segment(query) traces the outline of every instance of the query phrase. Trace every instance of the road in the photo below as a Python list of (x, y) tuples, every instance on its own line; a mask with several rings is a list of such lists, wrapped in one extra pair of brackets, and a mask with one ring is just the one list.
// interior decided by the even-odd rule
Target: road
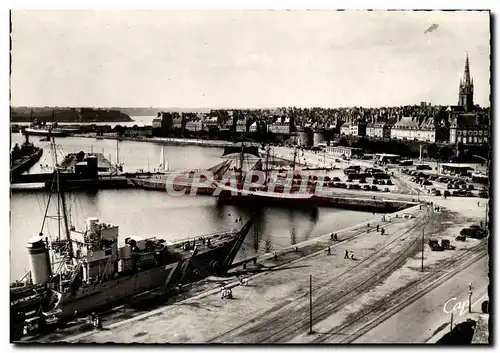
[[(480, 312), (482, 302), (485, 298), (489, 281), (488, 276), (488, 258), (484, 257), (472, 265), (449, 279), (433, 290), (369, 331), (352, 343), (423, 343), (430, 339), (437, 330), (450, 321), (450, 314), (444, 313), (444, 305), (451, 300), (445, 307), (448, 312), (452, 311), (457, 302), (465, 302), (468, 298), (468, 284), (473, 283), (473, 290), (472, 303), (479, 302), (471, 308), (473, 312)], [(460, 315), (460, 309), (454, 312), (454, 323), (465, 321), (466, 317)], [(446, 333), (445, 329), (442, 334)]]

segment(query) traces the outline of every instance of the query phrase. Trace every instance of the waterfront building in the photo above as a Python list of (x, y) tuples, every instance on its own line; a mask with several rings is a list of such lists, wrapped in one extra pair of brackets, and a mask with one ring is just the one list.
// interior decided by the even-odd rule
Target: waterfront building
[(420, 124), (418, 118), (414, 117), (403, 117), (390, 129), (390, 135), (391, 139), (404, 140), (415, 140), (425, 142), (436, 142), (436, 133), (432, 118), (426, 119)]
[(240, 132), (243, 133), (247, 132), (247, 118), (245, 117), (241, 117), (237, 119), (236, 124), (236, 132)]
[(293, 120), (288, 117), (278, 117), (274, 122), (270, 124), (268, 128), (270, 133), (288, 135), (293, 131)]
[(350, 159), (354, 156), (359, 156), (363, 154), (363, 150), (360, 148), (356, 148), (345, 146), (329, 146), (325, 147), (325, 152), (333, 154), (335, 156), (340, 157), (344, 157), (348, 159)]
[(367, 137), (374, 138), (375, 136), (375, 123), (371, 122), (373, 123), (368, 123), (366, 129), (366, 135)]
[(374, 136), (375, 138), (388, 139), (391, 137), (391, 131), (392, 125), (388, 123), (384, 122), (379, 122), (381, 123), (374, 123), (374, 128), (373, 126), (374, 132)]
[(345, 135), (349, 136), (351, 133), (351, 123), (349, 122), (345, 122), (341, 125), (340, 129), (340, 133), (341, 135)]
[(185, 129), (188, 131), (192, 131), (194, 132), (203, 130), (203, 123), (200, 121), (195, 120), (191, 121), (187, 121), (186, 124)]

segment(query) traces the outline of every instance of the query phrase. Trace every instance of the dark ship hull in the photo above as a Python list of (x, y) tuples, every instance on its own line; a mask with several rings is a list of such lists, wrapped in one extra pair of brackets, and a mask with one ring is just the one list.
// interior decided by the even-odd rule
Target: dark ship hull
[[(76, 311), (78, 315), (122, 303), (137, 295), (163, 287), (165, 292), (183, 283), (199, 279), (215, 273), (222, 274), (228, 270), (241, 246), (253, 223), (251, 218), (240, 231), (209, 236), (205, 239), (199, 238), (191, 246), (194, 252), (187, 250), (182, 252), (175, 249), (184, 246), (180, 242), (171, 246), (175, 248), (171, 254), (182, 254), (178, 260), (170, 263), (160, 265), (147, 269), (136, 270), (136, 272), (87, 287), (80, 287), (77, 291), (61, 293), (52, 291), (54, 305), (50, 308), (51, 312), (57, 313), (59, 319), (68, 319), (74, 317)], [(209, 238), (212, 245), (207, 244)]]
[(44, 129), (26, 128), (24, 131), (25, 134), (32, 136), (56, 137), (65, 137), (70, 136), (70, 132), (63, 130), (48, 130)]
[(11, 166), (10, 171), (11, 181), (23, 173), (29, 170), (33, 165), (39, 161), (43, 153), (43, 148), (36, 148), (36, 150), (31, 154), (13, 162)]

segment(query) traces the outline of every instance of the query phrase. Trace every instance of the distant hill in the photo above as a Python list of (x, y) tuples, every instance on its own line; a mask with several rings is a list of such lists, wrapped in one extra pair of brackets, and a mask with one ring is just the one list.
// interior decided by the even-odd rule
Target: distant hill
[(127, 114), (122, 112), (118, 109), (75, 108), (70, 108), (58, 107), (54, 108), (50, 107), (11, 107), (10, 114), (10, 122), (30, 122), (36, 119), (40, 121), (77, 122), (128, 122), (134, 120)]
[(61, 122), (123, 122), (134, 121), (131, 117), (138, 116), (157, 116), (158, 112), (176, 112), (183, 113), (192, 112), (196, 113), (201, 112), (210, 112), (211, 108), (172, 108), (150, 107), (116, 107), (94, 108), (55, 107), (11, 107), (11, 122), (29, 122), (32, 120), (31, 116), (40, 120), (55, 120)]

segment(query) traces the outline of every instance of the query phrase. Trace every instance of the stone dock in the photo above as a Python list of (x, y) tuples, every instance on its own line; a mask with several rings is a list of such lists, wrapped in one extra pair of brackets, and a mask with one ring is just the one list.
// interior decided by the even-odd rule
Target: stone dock
[[(485, 256), (485, 240), (469, 239), (465, 242), (453, 243), (458, 247), (455, 251), (431, 252), (426, 246), (424, 272), (420, 271), (421, 230), (425, 228), (425, 238), (436, 237), (453, 241), (460, 228), (480, 219), (481, 215), (472, 204), (466, 204), (458, 199), (441, 200), (433, 199), (443, 207), (442, 212), (436, 212), (428, 207), (415, 206), (386, 216), (385, 222), (379, 215), (369, 216), (366, 222), (337, 232), (338, 241), (332, 240), (330, 234), (259, 257), (254, 262), (238, 265), (225, 277), (211, 277), (187, 289), (183, 299), (148, 311), (119, 316), (122, 309), (118, 308), (114, 319), (104, 318), (104, 330), (70, 334), (63, 329), (48, 336), (43, 340), (87, 343), (91, 342), (146, 343), (321, 343), (350, 342), (391, 313), (407, 303), (418, 299), (422, 292), (430, 290), (477, 258)], [(309, 296), (310, 276), (312, 276), (313, 320), (313, 334), (309, 334)], [(234, 299), (220, 299), (221, 288), (232, 288)], [(354, 259), (345, 259), (346, 250), (354, 251)], [(236, 277), (243, 275), (249, 283), (243, 286)], [(377, 225), (385, 230), (384, 236), (376, 230)]]

